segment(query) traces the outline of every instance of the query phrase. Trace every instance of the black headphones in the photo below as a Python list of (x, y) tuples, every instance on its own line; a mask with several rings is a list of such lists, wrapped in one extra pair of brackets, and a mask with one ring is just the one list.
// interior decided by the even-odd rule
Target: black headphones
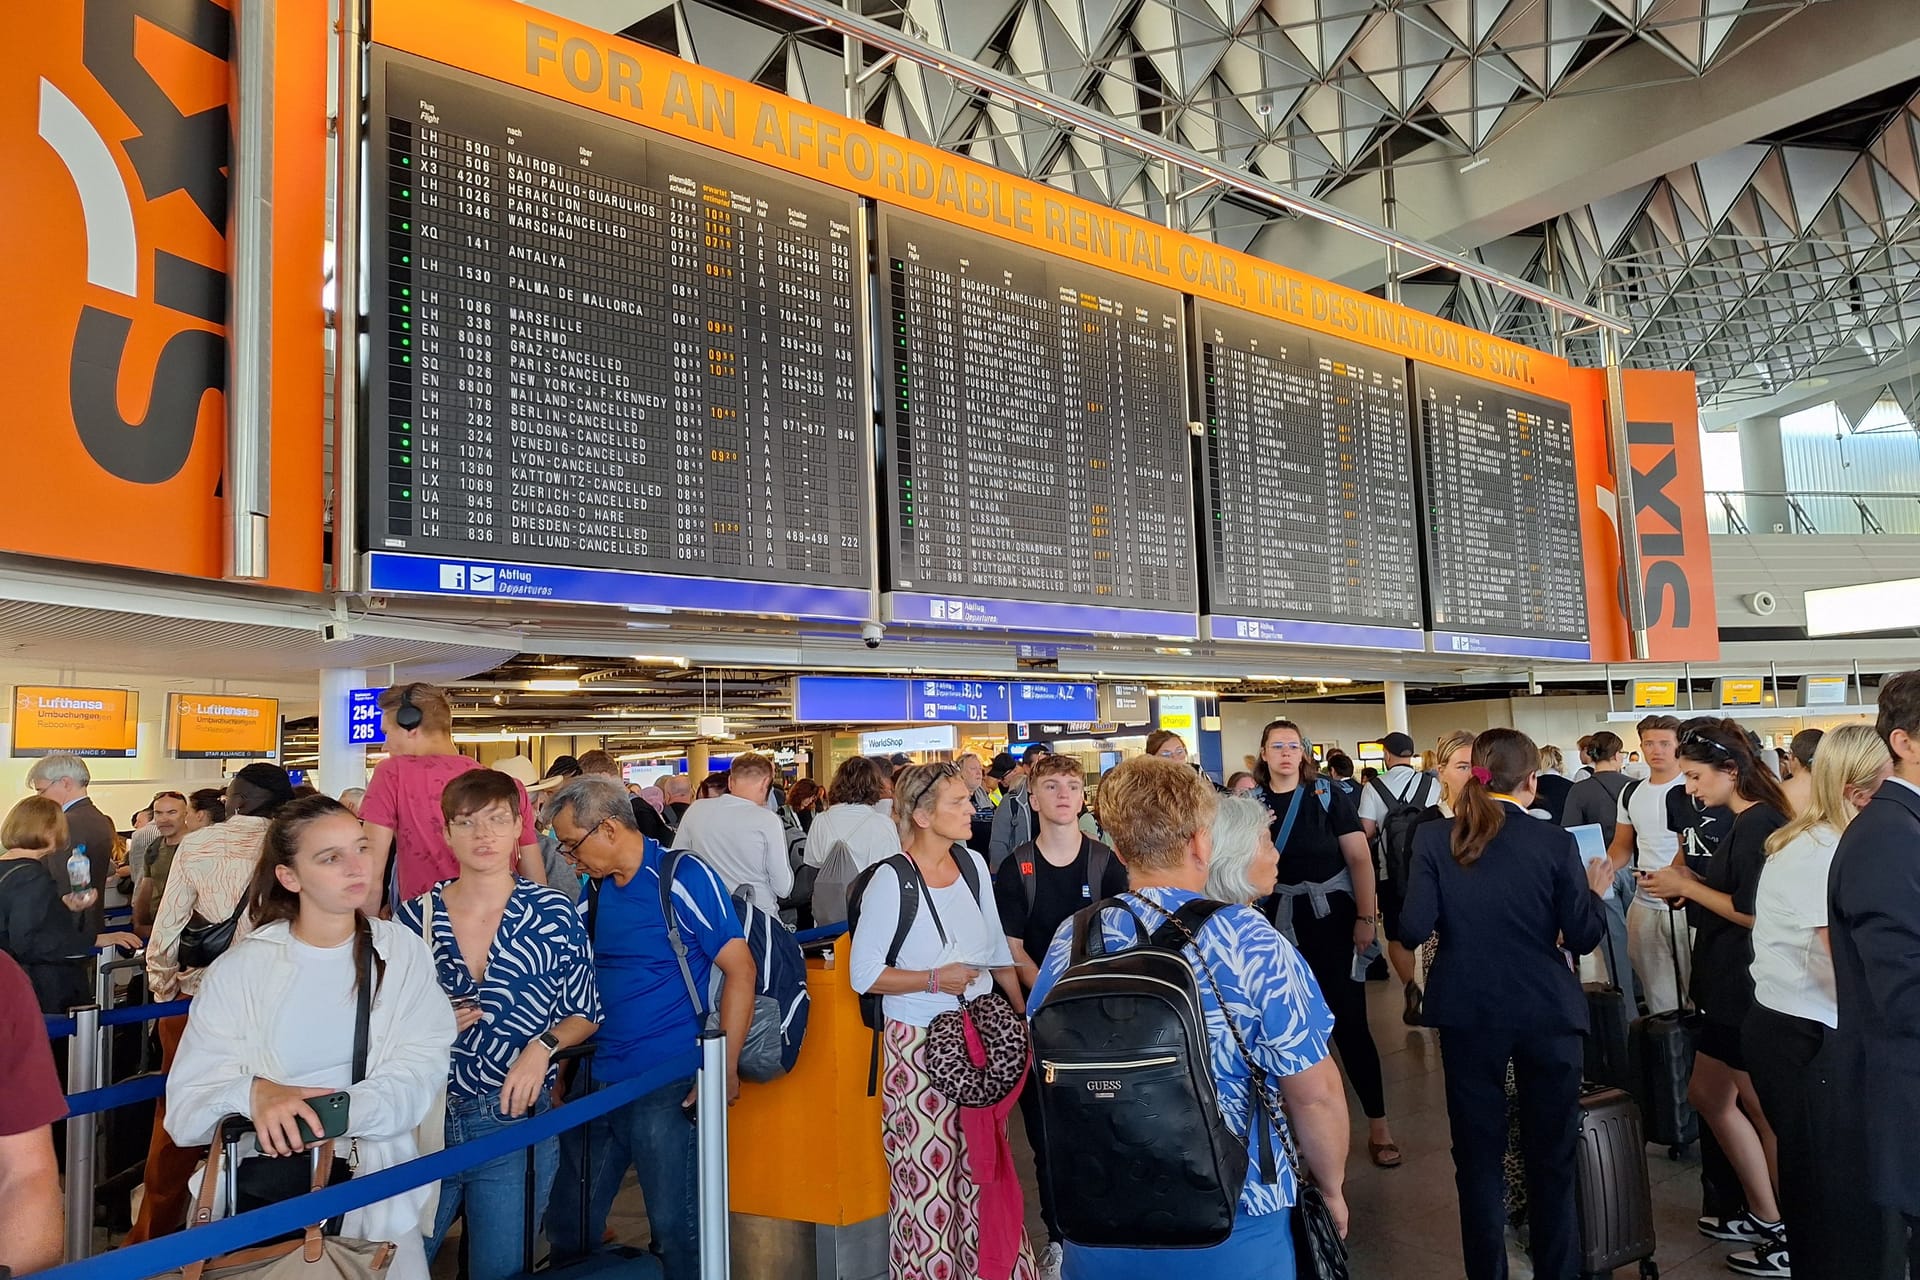
[(421, 687), (418, 683), (411, 683), (403, 689), (399, 703), (394, 712), (394, 721), (397, 727), (403, 730), (415, 730), (423, 723), (423, 712), (413, 703), (413, 697), (417, 689)]

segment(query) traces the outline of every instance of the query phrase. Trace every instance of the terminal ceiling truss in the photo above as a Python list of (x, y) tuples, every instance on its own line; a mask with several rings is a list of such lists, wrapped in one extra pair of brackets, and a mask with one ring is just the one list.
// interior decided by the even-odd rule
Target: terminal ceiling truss
[[(1774, 138), (1741, 145), (1478, 249), (1477, 257), (1523, 278), (1546, 284), (1556, 256), (1560, 288), (1577, 299), (1611, 306), (1637, 331), (1625, 350), (1629, 366), (1696, 369), (1702, 403), (1730, 409), (1817, 377), (1846, 384), (1911, 352), (1920, 334), (1920, 81), (1855, 103)], [(1550, 319), (1538, 306), (1492, 292), (1475, 281), (1425, 275), (1405, 284), (1405, 302), (1543, 348), (1551, 345)], [(1582, 364), (1599, 362), (1596, 338), (1572, 339), (1569, 353)]]

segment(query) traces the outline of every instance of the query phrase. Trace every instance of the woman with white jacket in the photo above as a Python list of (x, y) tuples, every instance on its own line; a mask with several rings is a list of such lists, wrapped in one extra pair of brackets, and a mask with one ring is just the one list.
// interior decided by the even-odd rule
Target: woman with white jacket
[[(374, 876), (361, 824), (340, 802), (316, 795), (284, 806), (267, 831), (248, 900), (252, 929), (207, 970), (167, 1083), (166, 1129), (181, 1146), (211, 1143), (221, 1119), (238, 1112), (253, 1120), (260, 1152), (277, 1157), (302, 1151), (297, 1122), (304, 1117), (315, 1132), (322, 1127), (306, 1100), (343, 1090), (350, 1096), (347, 1133), (337, 1149), (351, 1152), (356, 1177), (406, 1162), (421, 1153), (415, 1130), (441, 1114), (456, 1020), (424, 942), (404, 926), (363, 915)], [(437, 1184), (429, 1184), (349, 1213), (342, 1234), (396, 1245), (390, 1280), (428, 1280), (422, 1241)], [(351, 1080), (357, 994), (361, 982), (372, 983), (366, 1074), (357, 1084)]]

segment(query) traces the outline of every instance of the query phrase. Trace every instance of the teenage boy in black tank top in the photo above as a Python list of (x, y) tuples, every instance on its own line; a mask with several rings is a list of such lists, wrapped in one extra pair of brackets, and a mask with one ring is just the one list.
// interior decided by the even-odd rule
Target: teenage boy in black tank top
[[(1015, 847), (994, 875), (995, 900), (1024, 991), (1031, 990), (1038, 977), (1038, 967), (1061, 924), (1092, 903), (1127, 891), (1127, 870), (1110, 848), (1082, 832), (1077, 822), (1086, 802), (1083, 766), (1072, 756), (1053, 753), (1034, 762), (1027, 776), (1027, 794), (1036, 822), (1036, 839)], [(1046, 1152), (1041, 1129), (1036, 1081), (1021, 1092), (1020, 1104), (1035, 1159), (1043, 1219), (1050, 1239), (1042, 1262), (1057, 1262), (1062, 1241), (1049, 1189)]]

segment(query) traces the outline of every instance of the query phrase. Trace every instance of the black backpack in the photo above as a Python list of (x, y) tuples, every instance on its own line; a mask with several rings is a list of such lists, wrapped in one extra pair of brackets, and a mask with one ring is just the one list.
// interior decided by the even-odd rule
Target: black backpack
[[(1083, 834), (1081, 847), (1089, 853), (1086, 881), (1089, 899), (1096, 897), (1114, 857), (1112, 849), (1101, 841)], [(1037, 895), (1037, 880), (1034, 864), (1036, 858), (1041, 856), (1036, 842), (1029, 842), (1016, 848), (1011, 855), (1018, 866), (1027, 908), (1032, 909)]]
[(1387, 877), (1404, 885), (1410, 876), (1415, 834), (1422, 820), (1434, 779), (1432, 774), (1423, 772), (1408, 788), (1405, 798), (1395, 796), (1383, 778), (1377, 777), (1370, 783), (1384, 804), (1386, 811), (1378, 826), (1378, 840)]
[[(877, 862), (859, 873), (848, 885), (846, 900), (846, 921), (849, 944), (858, 927), (863, 895), (874, 873), (882, 866), (894, 866), (900, 889), (897, 925), (885, 956), (886, 967), (897, 967), (899, 954), (918, 913), (922, 894), (923, 880), (911, 856), (903, 852)], [(868, 1089), (868, 1096), (873, 1096), (877, 1089), (881, 1034), (884, 1026), (883, 996), (875, 992), (858, 996), (862, 1023), (873, 1031)], [(955, 845), (953, 857), (972, 896), (977, 902), (980, 895), (980, 878), (972, 856), (965, 846)]]
[[(1032, 1040), (1039, 1081), (1037, 1092), (1051, 1193), (1062, 1234), (1076, 1244), (1093, 1247), (1142, 1248), (1207, 1247), (1227, 1239), (1248, 1172), (1248, 1150), (1221, 1117), (1200, 985), (1204, 958), (1189, 959), (1183, 947), (1224, 904), (1199, 898), (1187, 903), (1150, 933), (1123, 897), (1101, 901), (1073, 916), (1069, 964), (1031, 1020)], [(1098, 922), (1101, 911), (1120, 908), (1131, 918), (1142, 945), (1108, 954)], [(1263, 1180), (1275, 1179), (1270, 1130), (1258, 1101), (1266, 1087), (1257, 1077), (1253, 1084)]]

